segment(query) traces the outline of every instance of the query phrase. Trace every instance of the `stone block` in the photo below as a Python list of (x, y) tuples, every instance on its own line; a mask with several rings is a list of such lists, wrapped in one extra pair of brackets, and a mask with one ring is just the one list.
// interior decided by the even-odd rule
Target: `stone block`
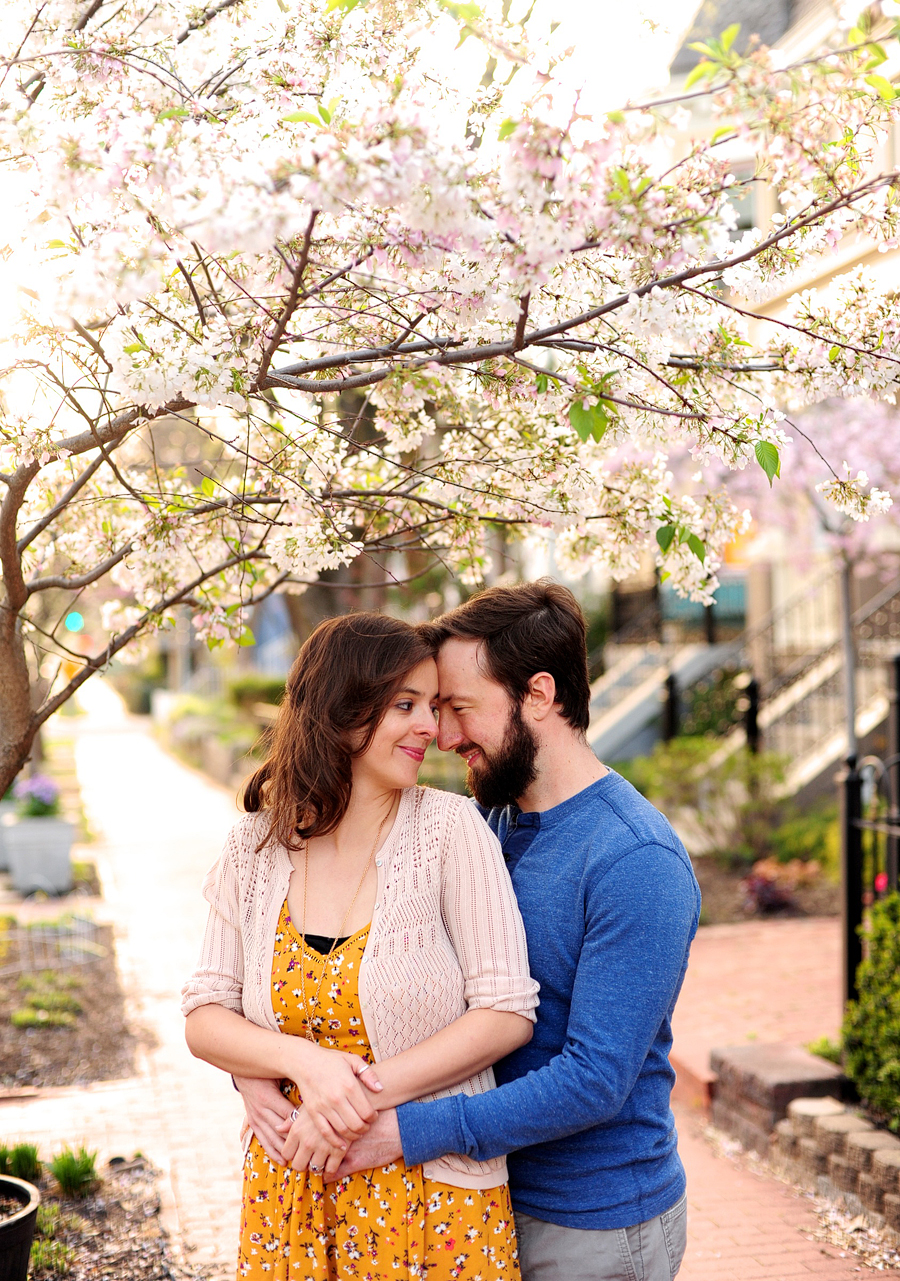
[(754, 1043), (711, 1051), (710, 1067), (718, 1077), (717, 1094), (723, 1092), (730, 1098), (740, 1097), (772, 1113), (774, 1121), (783, 1118), (791, 1101), (798, 1098), (842, 1097), (846, 1092), (848, 1082), (838, 1067), (810, 1054), (799, 1046), (788, 1043), (759, 1044)]
[(760, 1105), (750, 1098), (739, 1095), (734, 1095), (726, 1090), (716, 1094), (716, 1100), (720, 1105), (740, 1117), (751, 1125), (768, 1134), (772, 1131), (779, 1117), (772, 1107)]
[(825, 1154), (821, 1151), (815, 1138), (805, 1136), (797, 1140), (797, 1154), (804, 1171), (814, 1178), (826, 1174), (827, 1168), (826, 1163), (827, 1159)]
[(872, 1154), (872, 1173), (879, 1181), (884, 1192), (893, 1193), (900, 1191), (900, 1150), (891, 1148), (889, 1149), (880, 1149)]
[(835, 1187), (842, 1191), (856, 1193), (859, 1174), (844, 1158), (832, 1153), (827, 1156), (827, 1173)]
[(798, 1135), (812, 1137), (814, 1133), (816, 1121), (823, 1117), (840, 1116), (845, 1112), (845, 1106), (832, 1096), (823, 1097), (801, 1097), (793, 1099), (787, 1104), (787, 1113)]
[(777, 1153), (783, 1159), (796, 1161), (798, 1153), (798, 1140), (791, 1121), (786, 1118), (776, 1122), (771, 1139), (773, 1147), (777, 1147)]
[(872, 1122), (849, 1111), (838, 1114), (816, 1117), (813, 1127), (814, 1133), (823, 1151), (827, 1154), (833, 1152), (841, 1156), (845, 1155), (845, 1145), (847, 1136), (852, 1133), (870, 1132), (874, 1129)]
[(860, 1173), (858, 1181), (858, 1195), (865, 1208), (877, 1214), (881, 1214), (883, 1210), (883, 1202), (884, 1192), (878, 1180), (873, 1175), (866, 1173)]
[(847, 1135), (845, 1145), (845, 1158), (858, 1172), (869, 1172), (872, 1167), (872, 1156), (875, 1151), (891, 1149), (900, 1151), (900, 1139), (886, 1131), (876, 1129), (869, 1132), (855, 1132)]
[(895, 1231), (900, 1232), (900, 1195), (893, 1193), (885, 1193), (883, 1199), (883, 1206), (882, 1211), (887, 1225)]
[(768, 1151), (769, 1137), (772, 1127), (760, 1128), (721, 1102), (717, 1094), (713, 1101), (711, 1112), (711, 1121), (714, 1126), (738, 1141), (745, 1148), (766, 1155)]

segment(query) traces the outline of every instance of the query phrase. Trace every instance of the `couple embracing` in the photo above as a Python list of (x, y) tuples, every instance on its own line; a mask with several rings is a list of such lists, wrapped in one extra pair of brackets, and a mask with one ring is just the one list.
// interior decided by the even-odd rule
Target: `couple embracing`
[[(262, 1281), (452, 1281), (673, 1281), (686, 1245), (685, 1179), (669, 1104), (671, 1019), (699, 915), (699, 892), (688, 857), (667, 821), (621, 777), (598, 762), (586, 741), (589, 707), (584, 618), (571, 592), (548, 580), (486, 591), (430, 624), (413, 627), (377, 614), (352, 614), (322, 623), (303, 646), (288, 679), (269, 758), (246, 785), (243, 816), (203, 885), (210, 912), (199, 966), (182, 993), (190, 1050), (234, 1076), (249, 1119), (237, 1276)], [(433, 740), (464, 757), (474, 801), (416, 784), (425, 749)]]

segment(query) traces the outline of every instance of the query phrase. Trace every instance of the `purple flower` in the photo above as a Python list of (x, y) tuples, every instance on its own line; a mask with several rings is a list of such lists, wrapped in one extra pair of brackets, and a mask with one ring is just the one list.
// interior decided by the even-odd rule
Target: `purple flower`
[(37, 775), (30, 778), (18, 780), (15, 785), (14, 792), (16, 800), (34, 799), (45, 805), (53, 805), (59, 797), (59, 788), (53, 780), (43, 775)]
[(56, 783), (47, 776), (37, 775), (32, 777), (18, 780), (13, 789), (18, 805), (18, 810), (21, 817), (42, 817), (56, 814), (59, 807), (59, 789)]

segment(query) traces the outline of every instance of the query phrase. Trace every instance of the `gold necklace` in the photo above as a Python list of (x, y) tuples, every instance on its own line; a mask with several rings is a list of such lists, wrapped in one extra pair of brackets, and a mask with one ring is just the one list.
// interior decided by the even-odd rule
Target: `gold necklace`
[[(309, 1005), (307, 1003), (304, 980), (301, 984), (300, 990), (301, 1004), (305, 1030), (304, 1035), (310, 1042), (317, 1043), (312, 1027), (313, 1010), (318, 1006), (320, 992), (328, 964), (337, 949), (338, 941), (343, 935), (344, 928), (371, 866), (388, 814), (386, 814), (379, 825), (369, 856), (353, 897), (345, 913), (339, 929), (329, 952), (323, 959), (321, 972)], [(309, 843), (308, 838), (304, 846), (304, 877), (303, 912), (301, 936), (306, 947), (306, 925), (308, 870), (308, 853)]]

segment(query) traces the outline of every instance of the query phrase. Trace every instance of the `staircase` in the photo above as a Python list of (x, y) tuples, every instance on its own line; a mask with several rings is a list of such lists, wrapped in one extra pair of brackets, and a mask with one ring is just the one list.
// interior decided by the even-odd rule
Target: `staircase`
[[(601, 760), (622, 759), (630, 748), (645, 752), (653, 744), (667, 675), (673, 674), (683, 695), (715, 684), (736, 670), (755, 676), (759, 687), (759, 724), (763, 747), (788, 758), (788, 790), (794, 794), (834, 768), (846, 754), (844, 676), (840, 629), (840, 575), (829, 571), (732, 642), (715, 646), (627, 645), (613, 646), (611, 668), (592, 686), (591, 721), (587, 739)], [(852, 626), (857, 655), (857, 736), (862, 741), (887, 715), (887, 660), (900, 650), (900, 579), (895, 579), (853, 615)], [(738, 724), (725, 738), (712, 761), (721, 762), (747, 742), (744, 727)]]

